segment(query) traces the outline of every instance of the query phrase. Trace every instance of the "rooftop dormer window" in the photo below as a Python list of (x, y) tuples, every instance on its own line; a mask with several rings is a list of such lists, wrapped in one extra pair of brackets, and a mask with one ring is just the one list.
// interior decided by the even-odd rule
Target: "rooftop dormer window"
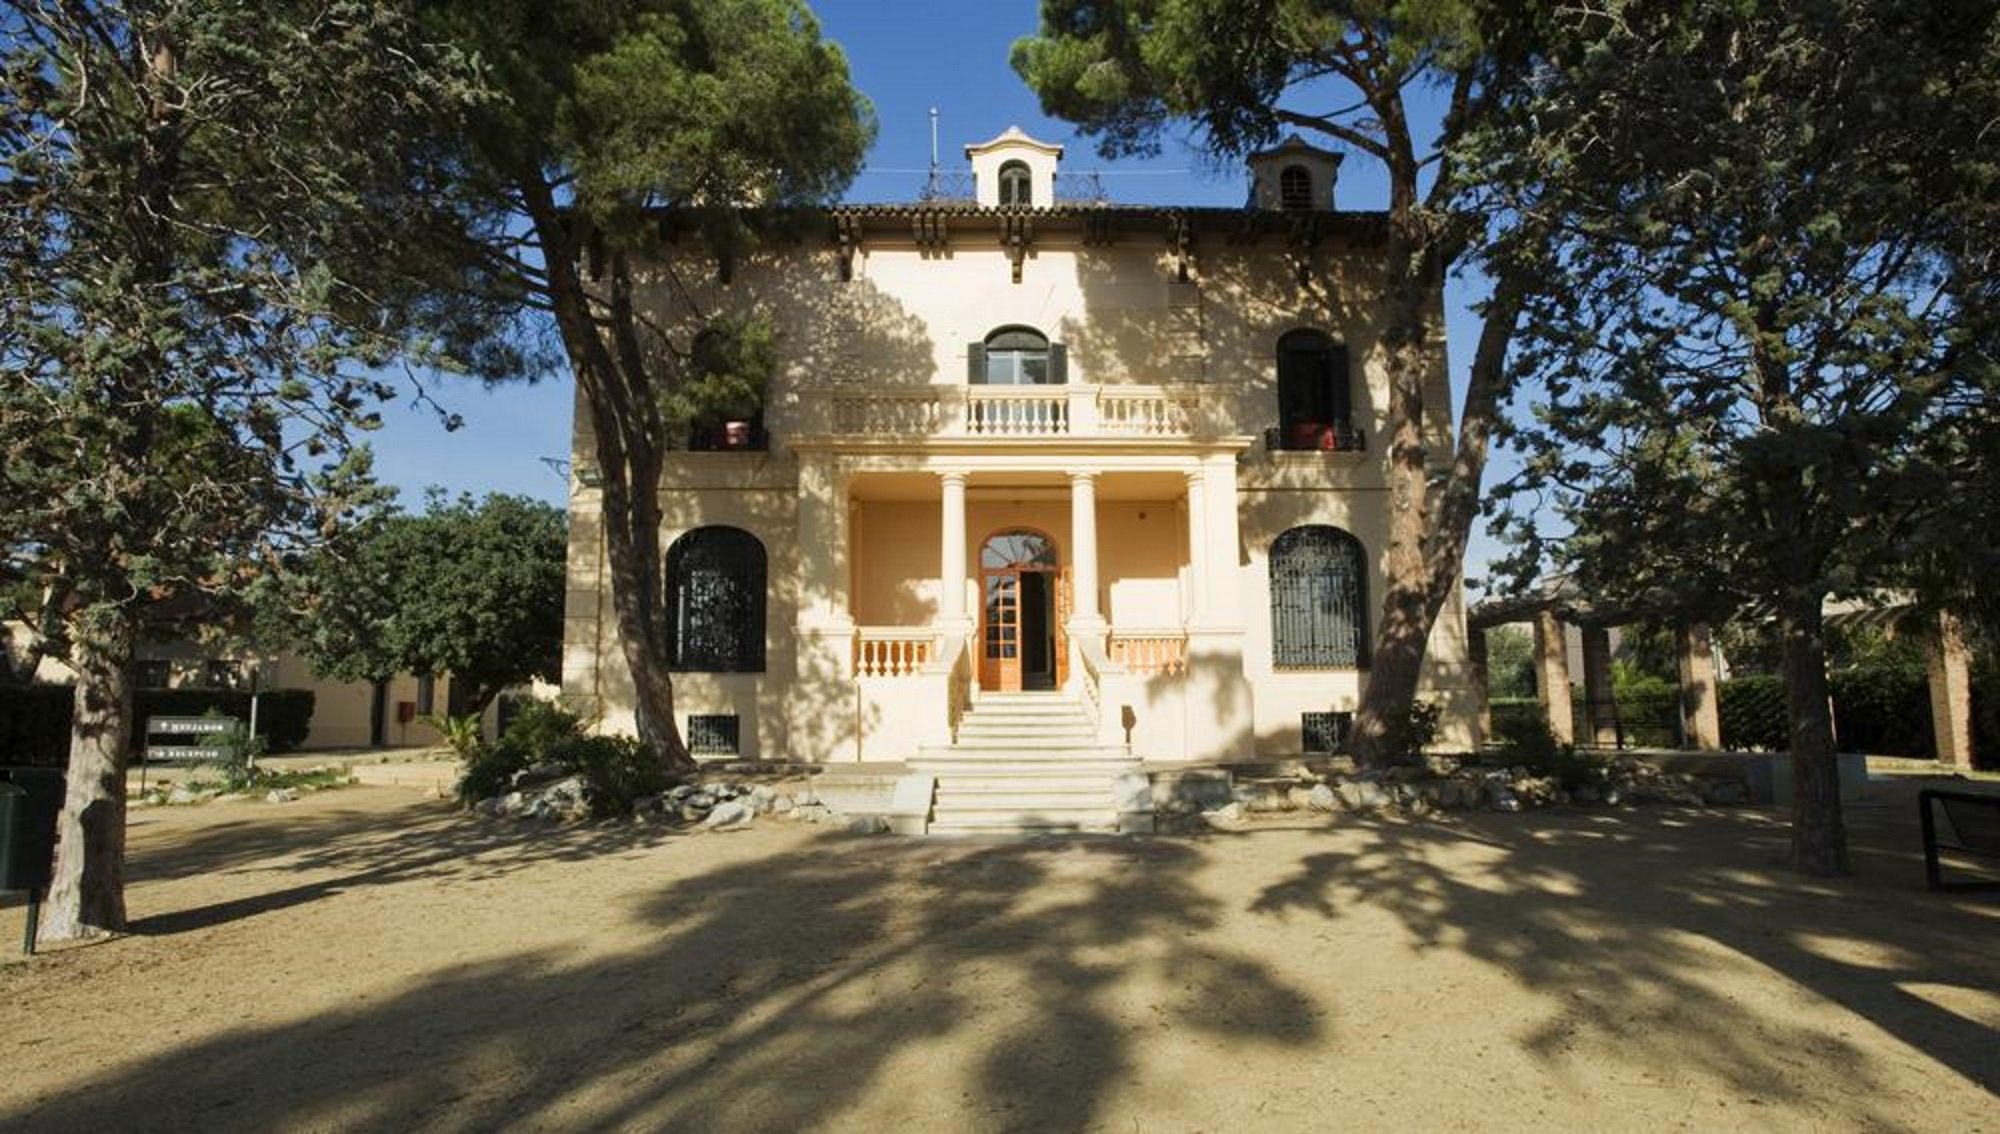
[(1279, 181), (1281, 207), (1286, 210), (1307, 210), (1313, 207), (1312, 181), (1309, 171), (1301, 165), (1288, 165), (1281, 171)]
[(1001, 166), (998, 175), (999, 201), (1001, 207), (1028, 207), (1033, 205), (1031, 171), (1026, 163), (1018, 160), (1009, 160)]

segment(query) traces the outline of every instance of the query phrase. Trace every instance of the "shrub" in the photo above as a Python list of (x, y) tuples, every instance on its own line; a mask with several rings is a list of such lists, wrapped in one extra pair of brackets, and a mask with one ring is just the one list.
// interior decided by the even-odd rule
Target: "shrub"
[(1724, 748), (1741, 751), (1783, 751), (1789, 747), (1789, 720), (1786, 693), (1782, 679), (1772, 675), (1754, 675), (1729, 679), (1720, 683), (1719, 709)]
[(16, 687), (0, 687), (0, 764), (48, 767), (62, 767), (67, 763), (74, 695), (73, 687), (65, 685), (31, 685)]
[(458, 786), (459, 799), (466, 804), (507, 792), (520, 772), (537, 765), (548, 765), (583, 778), (585, 801), (594, 816), (605, 817), (629, 813), (635, 799), (663, 791), (669, 784), (665, 768), (650, 749), (629, 738), (585, 736), (582, 719), (553, 704), (536, 702), (522, 707), (495, 745), (478, 747), (467, 761)]
[[(216, 713), (248, 723), (251, 696), (247, 691), (184, 688), (139, 690), (134, 693), (133, 746), (142, 747), (145, 739), (140, 732), (148, 718), (163, 716), (200, 716)], [(315, 696), (311, 690), (285, 689), (261, 692), (258, 699), (258, 731), (268, 751), (276, 755), (295, 749), (307, 739), (315, 706)]]
[(441, 740), (460, 760), (469, 760), (476, 756), (484, 744), (481, 717), (477, 714), (466, 714), (458, 716), (436, 714), (419, 716), (418, 722), (437, 731)]
[[(68, 685), (36, 685), (21, 687), (0, 687), (0, 763), (63, 767), (68, 757), (74, 688)], [(233, 717), (248, 724), (250, 695), (241, 691), (201, 689), (151, 689), (135, 691), (131, 742), (135, 751), (144, 747), (143, 725), (151, 717), (221, 715)], [(258, 731), (265, 751), (280, 754), (294, 749), (307, 738), (316, 700), (311, 690), (288, 689), (263, 692), (259, 698)]]
[(1601, 766), (1596, 760), (1578, 753), (1574, 745), (1559, 743), (1543, 716), (1522, 714), (1509, 718), (1504, 725), (1495, 724), (1501, 739), (1501, 757), (1507, 764), (1525, 767), (1534, 775), (1557, 778), (1567, 789), (1594, 781)]
[(585, 802), (594, 818), (606, 818), (630, 814), (637, 799), (663, 792), (672, 784), (663, 763), (650, 748), (635, 739), (621, 736), (578, 736), (563, 742), (548, 754), (552, 761), (583, 777)]
[(1412, 703), (1403, 715), (1389, 720), (1385, 737), (1385, 749), (1391, 763), (1416, 764), (1421, 762), (1425, 751), (1436, 739), (1441, 711), (1440, 706), (1432, 702), (1419, 700)]
[(1835, 671), (1828, 677), (1835, 710), (1835, 731), (1840, 749), (1929, 759), (1935, 754), (1927, 673), (1921, 666), (1895, 665), (1873, 665)]

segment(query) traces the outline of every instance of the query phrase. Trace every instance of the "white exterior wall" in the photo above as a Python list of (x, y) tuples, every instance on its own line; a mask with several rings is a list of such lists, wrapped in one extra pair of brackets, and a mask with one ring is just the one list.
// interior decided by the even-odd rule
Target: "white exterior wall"
[[(967, 609), (977, 613), (978, 546), (995, 529), (1020, 525), (1044, 531), (1070, 563), (1069, 472), (1098, 471), (1099, 606), (1112, 627), (1188, 627), (1199, 604), (1193, 544), (1218, 542), (1193, 673), (1148, 677), (1133, 708), (1132, 742), (1139, 755), (1157, 759), (1297, 754), (1301, 711), (1354, 708), (1366, 670), (1273, 671), (1266, 554), (1285, 528), (1324, 522), (1352, 532), (1367, 551), (1367, 638), (1379, 611), (1387, 521), (1381, 440), (1387, 381), (1380, 349), (1376, 252), (1328, 238), (1303, 255), (1277, 237), (1249, 246), (1201, 233), (1191, 283), (1176, 280), (1176, 257), (1158, 235), (1086, 247), (1077, 223), (1042, 220), (1015, 284), (1010, 256), (988, 233), (955, 234), (942, 249), (884, 232), (864, 239), (844, 283), (835, 246), (814, 238), (736, 263), (726, 286), (700, 248), (686, 245), (680, 273), (703, 310), (764, 310), (780, 329), (781, 369), (766, 397), (772, 452), (676, 454), (665, 476), (663, 546), (703, 523), (741, 526), (764, 542), (770, 567), (766, 672), (756, 675), (675, 674), (677, 712), (738, 712), (746, 756), (805, 759), (900, 759), (941, 728), (941, 677), (853, 677), (851, 653), (855, 627), (929, 627), (939, 611), (940, 471), (967, 471)], [(831, 401), (861, 391), (963, 391), (968, 345), (1010, 324), (1033, 326), (1068, 348), (1068, 388), (1173, 387), (1200, 399), (1205, 426), (1155, 444), (1099, 444), (1083, 437), (976, 444), (832, 429)], [(1266, 453), (1261, 433), (1277, 420), (1275, 346), (1279, 335), (1303, 325), (1323, 329), (1350, 351), (1353, 415), (1368, 441), (1361, 453)], [(606, 594), (594, 491), (579, 488), (572, 498), (572, 574), (564, 690), (568, 698), (601, 706), (603, 728), (629, 731), (631, 690)], [(1472, 743), (1461, 600), (1453, 597), (1433, 634), (1423, 690), (1446, 706), (1443, 747)], [(1427, 391), (1437, 461), (1448, 459), (1449, 394), (1441, 352)], [(1211, 478), (1201, 519), (1189, 513), (1188, 473)], [(578, 461), (588, 464), (591, 441), (579, 415)], [(656, 308), (671, 322), (675, 306), (656, 294)]]

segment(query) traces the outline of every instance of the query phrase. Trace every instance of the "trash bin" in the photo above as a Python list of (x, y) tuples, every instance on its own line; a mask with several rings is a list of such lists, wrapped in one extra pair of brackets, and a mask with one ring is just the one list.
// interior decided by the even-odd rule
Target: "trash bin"
[(38, 926), (39, 901), (51, 878), (56, 837), (56, 823), (65, 793), (65, 772), (56, 768), (0, 768), (0, 891), (27, 890), (28, 908), (22, 952), (32, 955)]

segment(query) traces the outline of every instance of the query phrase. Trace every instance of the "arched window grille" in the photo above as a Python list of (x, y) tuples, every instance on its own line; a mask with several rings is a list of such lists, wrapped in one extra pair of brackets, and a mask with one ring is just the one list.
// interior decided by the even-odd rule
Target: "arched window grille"
[(1277, 342), (1279, 420), (1279, 447), (1290, 449), (1350, 450), (1360, 447), (1359, 435), (1353, 427), (1347, 350), (1319, 330), (1301, 329), (1286, 333)]
[(1269, 560), (1274, 665), (1281, 667), (1332, 668), (1358, 668), (1365, 665), (1364, 560), (1360, 543), (1352, 535), (1331, 526), (1314, 525), (1294, 528), (1282, 533), (1271, 545)]
[(1279, 192), (1281, 208), (1289, 210), (1306, 210), (1313, 208), (1312, 180), (1308, 169), (1299, 165), (1290, 165), (1283, 168), (1279, 176)]
[(1018, 160), (1011, 160), (1002, 164), (998, 172), (999, 204), (1004, 207), (1014, 206), (1029, 207), (1033, 205), (1031, 172), (1027, 164)]
[(1031, 327), (1000, 327), (982, 342), (969, 344), (969, 381), (974, 384), (997, 385), (1025, 385), (1064, 384), (1066, 380), (1066, 350), (1061, 344), (1052, 344), (1047, 337)]
[(763, 545), (752, 534), (733, 527), (714, 526), (691, 530), (672, 543), (666, 561), (667, 596), (670, 627), (669, 662), (672, 669), (713, 672), (763, 672), (765, 661), (766, 554)]

